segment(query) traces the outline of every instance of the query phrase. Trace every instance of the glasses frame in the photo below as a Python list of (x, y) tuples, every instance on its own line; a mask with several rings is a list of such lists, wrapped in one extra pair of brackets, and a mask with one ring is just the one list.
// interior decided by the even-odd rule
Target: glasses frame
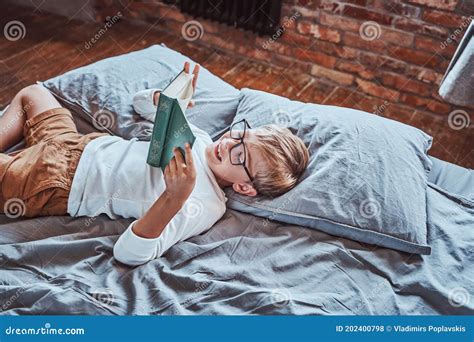
[[(230, 138), (240, 142), (230, 148), (229, 153), (230, 157), (233, 149), (242, 145), (243, 146), (244, 154), (244, 158), (242, 162), (237, 163), (233, 163), (231, 156), (229, 159), (232, 165), (242, 165), (247, 175), (252, 183), (253, 183), (254, 179), (251, 175), (246, 163), (247, 151), (246, 146), (244, 142), (246, 130), (251, 128), (251, 127), (245, 118), (241, 120), (232, 124), (223, 134), (230, 132)], [(236, 138), (232, 135), (232, 131), (234, 127), (243, 122), (244, 122), (244, 127), (242, 136), (238, 138)]]

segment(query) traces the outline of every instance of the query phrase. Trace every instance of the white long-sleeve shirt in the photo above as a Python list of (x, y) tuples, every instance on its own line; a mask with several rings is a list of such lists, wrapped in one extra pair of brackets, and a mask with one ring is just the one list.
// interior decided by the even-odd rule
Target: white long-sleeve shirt
[[(146, 163), (149, 143), (135, 139), (127, 140), (114, 136), (104, 136), (91, 141), (86, 147), (80, 159), (73, 181), (68, 201), (68, 213), (72, 216), (96, 216), (103, 213), (112, 218), (141, 218), (166, 189), (161, 168), (154, 168)], [(114, 257), (121, 262), (130, 265), (139, 265), (162, 255), (173, 245), (205, 231), (221, 218), (226, 209), (226, 197), (209, 167), (205, 155), (205, 147), (213, 142), (209, 135), (195, 126), (189, 125), (196, 137), (192, 150), (196, 171), (196, 183), (194, 189), (182, 208), (167, 225), (159, 237), (152, 239), (148, 239), (137, 236), (132, 229), (135, 220), (120, 237), (114, 247)], [(134, 98), (134, 106), (139, 114), (154, 120), (152, 109), (156, 110), (151, 96), (140, 92)], [(151, 104), (143, 102), (144, 97), (151, 99)]]

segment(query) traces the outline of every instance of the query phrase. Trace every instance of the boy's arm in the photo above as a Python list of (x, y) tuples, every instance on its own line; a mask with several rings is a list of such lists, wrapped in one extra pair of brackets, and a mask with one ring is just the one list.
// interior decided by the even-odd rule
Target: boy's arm
[(170, 162), (166, 168), (164, 174), (166, 189), (163, 193), (147, 212), (143, 217), (134, 222), (118, 240), (114, 247), (114, 257), (119, 261), (125, 264), (132, 265), (140, 265), (158, 256), (159, 238), (163, 231), (182, 207), (190, 195), (195, 185), (196, 174), (192, 157), (191, 148), (187, 143), (185, 150), (186, 160), (184, 160), (181, 152), (175, 149), (175, 156)]
[[(153, 88), (137, 92), (134, 96), (132, 101), (134, 110), (141, 116), (145, 119), (149, 121), (154, 122), (155, 120), (156, 112), (160, 94), (162, 89)], [(194, 67), (193, 72), (194, 76), (192, 85), (194, 91), (196, 86), (197, 80), (199, 73), (200, 67), (198, 64)], [(184, 67), (185, 72), (188, 73), (190, 72), (190, 66), (189, 62), (185, 62)], [(194, 101), (191, 100), (188, 106), (190, 108), (194, 106)]]

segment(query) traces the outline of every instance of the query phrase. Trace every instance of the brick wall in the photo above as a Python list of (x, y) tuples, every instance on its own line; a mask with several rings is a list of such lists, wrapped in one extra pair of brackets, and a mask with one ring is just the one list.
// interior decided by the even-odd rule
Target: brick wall
[(356, 90), (377, 98), (400, 104), (438, 115), (448, 115), (455, 107), (438, 97), (437, 91), (443, 75), (457, 46), (474, 14), (474, 0), (332, 0), (284, 0), (281, 24), (283, 29), (272, 37), (260, 37), (252, 33), (182, 14), (176, 7), (158, 1), (142, 0), (97, 0), (97, 19), (102, 20), (120, 10), (125, 18), (131, 21), (152, 23), (158, 28), (170, 30), (181, 36), (194, 34), (185, 32), (186, 24), (195, 19), (199, 24), (197, 36), (183, 37), (198, 43), (225, 50), (267, 63), (297, 70), (346, 88)]

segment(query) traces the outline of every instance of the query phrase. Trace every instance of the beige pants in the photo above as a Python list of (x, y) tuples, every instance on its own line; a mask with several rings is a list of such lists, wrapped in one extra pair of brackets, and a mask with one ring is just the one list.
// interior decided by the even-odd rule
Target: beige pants
[(70, 111), (64, 108), (54, 108), (41, 113), (26, 121), (24, 128), (24, 136), (26, 140), (26, 148), (18, 152), (9, 155), (0, 153), (0, 212), (13, 217), (23, 216), (30, 217), (52, 215), (67, 215), (67, 204), (73, 178), (81, 155), (87, 143), (100, 136), (107, 135), (107, 133), (94, 133), (86, 135), (79, 134), (72, 118)]

